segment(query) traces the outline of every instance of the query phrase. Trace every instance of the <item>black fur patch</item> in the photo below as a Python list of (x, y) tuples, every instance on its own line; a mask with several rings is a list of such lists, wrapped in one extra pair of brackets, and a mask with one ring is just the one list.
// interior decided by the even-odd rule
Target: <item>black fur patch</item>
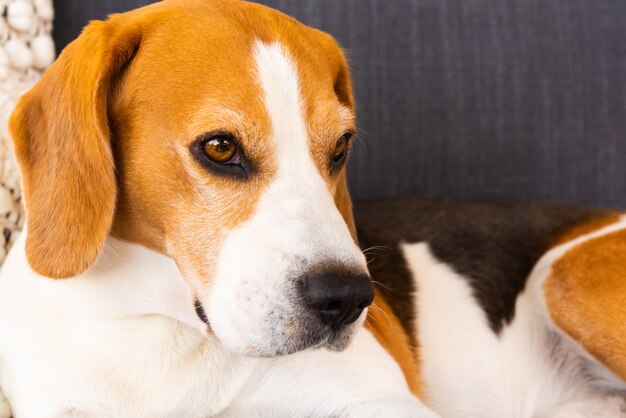
[(575, 208), (562, 205), (491, 203), (433, 198), (395, 198), (356, 203), (354, 210), (361, 248), (387, 246), (367, 252), (372, 279), (377, 289), (393, 308), (411, 338), (415, 336), (414, 311), (412, 293), (416, 290), (411, 274), (399, 249), (399, 242), (426, 242), (437, 259), (449, 266), (468, 281), (478, 302), (487, 315), (490, 327), (497, 333), (514, 318), (516, 298), (523, 289), (528, 276), (537, 261), (558, 237), (574, 227), (594, 219), (609, 215), (609, 211)]
[(194, 305), (195, 311), (200, 320), (210, 326), (207, 316), (203, 307), (200, 301), (196, 299)]

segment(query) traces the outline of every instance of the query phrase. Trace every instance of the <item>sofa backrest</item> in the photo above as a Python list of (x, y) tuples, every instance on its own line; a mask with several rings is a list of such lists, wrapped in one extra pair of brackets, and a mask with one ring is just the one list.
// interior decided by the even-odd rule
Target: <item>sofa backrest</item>
[[(557, 0), (265, 0), (261, 1), (334, 35), (347, 51), (352, 66), (363, 146), (358, 144), (351, 163), (350, 183), (353, 196), (364, 197), (413, 194), (556, 201), (626, 208), (626, 2), (622, 0), (581, 1)], [(59, 48), (72, 39), (87, 21), (151, 2), (146, 0), (57, 0), (55, 33)]]

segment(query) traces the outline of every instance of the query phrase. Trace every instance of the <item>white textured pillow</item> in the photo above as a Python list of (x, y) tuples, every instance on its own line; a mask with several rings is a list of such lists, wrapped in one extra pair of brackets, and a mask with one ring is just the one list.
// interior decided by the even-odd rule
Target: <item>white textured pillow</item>
[(7, 121), (19, 97), (35, 83), (43, 70), (51, 64), (55, 57), (55, 50), (51, 32), (54, 13), (52, 0), (0, 0), (0, 264), (4, 260), (6, 253), (22, 228), (24, 221), (24, 210), (21, 202), (20, 181), (7, 128)]

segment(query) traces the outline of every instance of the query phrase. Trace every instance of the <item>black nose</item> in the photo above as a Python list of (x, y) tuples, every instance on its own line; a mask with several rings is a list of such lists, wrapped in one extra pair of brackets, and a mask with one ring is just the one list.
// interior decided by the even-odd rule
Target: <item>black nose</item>
[(301, 280), (301, 290), (305, 303), (317, 313), (325, 324), (329, 325), (332, 329), (336, 329), (343, 325), (349, 324), (355, 321), (366, 307), (370, 305), (375, 297), (372, 285), (367, 275), (348, 275), (326, 274), (318, 274), (313, 276), (306, 277)]

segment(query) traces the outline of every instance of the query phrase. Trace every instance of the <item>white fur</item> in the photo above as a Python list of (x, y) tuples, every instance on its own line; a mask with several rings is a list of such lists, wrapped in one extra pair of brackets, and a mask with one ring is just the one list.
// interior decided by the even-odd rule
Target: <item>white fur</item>
[(573, 401), (560, 405), (539, 418), (622, 418), (626, 416), (626, 402), (623, 397), (600, 395)]
[[(136, 245), (109, 238), (97, 264), (85, 274), (65, 281), (46, 279), (30, 269), (25, 253), (25, 232), (15, 244), (0, 274), (0, 386), (12, 404), (16, 418), (114, 417), (118, 418), (273, 417), (301, 416), (314, 417), (403, 417), (430, 418), (434, 416), (410, 393), (399, 367), (358, 321), (352, 328), (357, 338), (345, 352), (310, 350), (272, 359), (245, 357), (238, 354), (261, 355), (275, 354), (290, 342), (285, 338), (298, 312), (293, 280), (318, 263), (338, 262), (365, 272), (365, 260), (353, 240), (309, 154), (308, 138), (300, 104), (297, 72), (287, 54), (279, 45), (258, 44), (255, 50), (257, 68), (273, 130), (272, 140), (278, 159), (278, 175), (267, 187), (252, 218), (229, 234), (222, 248), (212, 293), (193, 295), (172, 259)], [(211, 336), (194, 311), (194, 297), (200, 297), (218, 338)]]
[[(543, 257), (530, 277), (528, 288), (518, 296), (514, 319), (497, 335), (491, 330), (484, 312), (474, 297), (467, 280), (434, 258), (426, 243), (403, 245), (404, 255), (417, 283), (418, 290), (416, 297), (418, 331), (427, 399), (430, 406), (444, 417), (499, 418), (563, 417), (578, 418), (588, 417), (588, 411), (595, 408), (598, 417), (624, 417), (616, 401), (609, 401), (610, 393), (626, 394), (624, 383), (614, 385), (608, 390), (590, 372), (590, 361), (575, 344), (558, 333), (546, 318), (546, 311), (536, 290), (539, 282), (566, 248), (554, 250)], [(625, 227), (623, 223), (582, 238), (568, 246)]]
[(7, 399), (5, 397), (2, 391), (0, 389), (0, 418), (10, 418), (12, 414), (11, 408), (9, 403)]
[[(243, 396), (223, 415), (232, 418), (257, 416), (262, 417), (347, 417), (364, 418), (405, 417), (436, 418), (435, 414), (427, 410), (409, 391), (399, 366), (391, 360), (389, 354), (378, 344), (370, 333), (361, 328), (352, 345), (345, 352), (339, 353), (322, 350), (310, 350), (291, 356), (283, 357), (269, 362), (268, 368), (261, 374), (257, 374), (244, 389)], [(290, 399), (288, 404), (274, 401), (277, 394), (283, 399)]]
[(206, 335), (202, 322), (195, 316), (185, 283), (172, 260), (140, 246), (109, 239), (96, 268), (81, 276), (65, 281), (54, 281), (37, 275), (28, 266), (22, 236), (16, 243), (0, 275), (0, 384), (13, 405), (17, 418), (43, 418), (59, 416), (101, 416), (121, 418), (200, 417), (215, 415), (222, 412), (227, 416), (235, 416), (227, 408), (249, 410), (248, 416), (272, 416), (249, 412), (260, 410), (276, 411), (275, 416), (340, 416), (365, 402), (395, 403), (398, 398), (413, 406), (412, 417), (430, 417), (417, 399), (411, 397), (399, 368), (368, 332), (361, 328), (356, 342), (346, 351), (341, 353), (313, 350), (274, 359), (258, 359), (242, 357), (229, 352), (216, 339)]
[(81, 276), (65, 281), (55, 281), (36, 275), (28, 265), (21, 236), (10, 254), (0, 276), (0, 384), (13, 405), (16, 418), (41, 418), (74, 416), (130, 418), (201, 417), (218, 415), (234, 417), (337, 416), (369, 416), (352, 413), (363, 410), (365, 403), (390, 411), (406, 411), (406, 417), (433, 417), (409, 391), (399, 367), (367, 331), (360, 327), (355, 343), (343, 353), (317, 349), (273, 359), (254, 359), (233, 354), (214, 338), (207, 336), (202, 323), (195, 316), (185, 283), (172, 260), (140, 246), (109, 239), (96, 268)]
[[(10, 254), (0, 276), (0, 362), (2, 369), (0, 384), (11, 402), (17, 417), (52, 417), (66, 410), (75, 409), (83, 413), (123, 417), (199, 416), (203, 413), (214, 414), (229, 404), (251, 370), (247, 360), (236, 358), (204, 334), (202, 324), (193, 311), (186, 287), (172, 260), (137, 246), (110, 239), (96, 267), (84, 275), (65, 281), (54, 281), (37, 275), (28, 266), (24, 250), (24, 237), (21, 237)], [(220, 376), (218, 386), (210, 376)]]
[[(272, 124), (271, 142), (278, 164), (278, 173), (263, 193), (253, 216), (242, 225), (229, 233), (220, 252), (219, 267), (213, 288), (201, 298), (216, 334), (231, 350), (247, 355), (271, 355), (277, 352), (290, 352), (289, 340), (293, 323), (301, 307), (294, 296), (296, 280), (309, 270), (321, 264), (348, 266), (358, 272), (367, 272), (365, 258), (355, 243), (333, 200), (331, 193), (312, 160), (305, 120), (302, 109), (298, 76), (296, 67), (283, 47), (276, 43), (268, 45), (260, 42), (254, 47), (254, 56), (267, 111)], [(359, 327), (366, 312), (355, 325)]]

